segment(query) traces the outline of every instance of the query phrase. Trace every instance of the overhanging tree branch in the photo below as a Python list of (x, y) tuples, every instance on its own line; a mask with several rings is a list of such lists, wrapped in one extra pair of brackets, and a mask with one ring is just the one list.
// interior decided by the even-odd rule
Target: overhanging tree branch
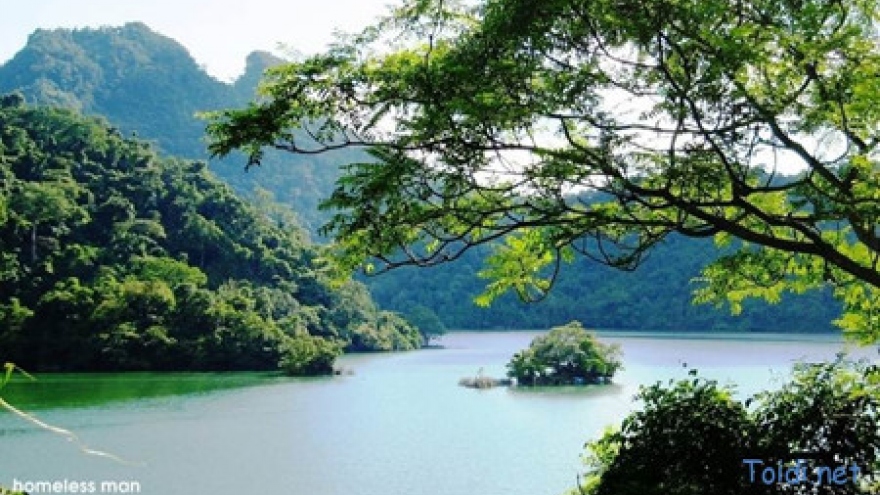
[[(414, 18), (382, 23), (388, 35), (413, 42), (386, 55), (376, 55), (368, 44), (379, 36), (283, 69), (266, 82), (268, 101), (247, 110), (216, 113), (209, 127), (216, 155), (244, 146), (257, 159), (261, 147), (277, 146), (299, 154), (360, 145), (374, 153), (375, 163), (353, 166), (325, 206), (339, 211), (325, 231), (334, 235), (350, 269), (376, 257), (389, 268), (408, 264), (431, 265), (455, 259), (471, 247), (506, 240), (506, 258), (522, 256), (521, 267), (497, 275), (515, 290), (539, 283), (540, 273), (555, 274), (555, 262), (569, 249), (629, 268), (672, 232), (694, 237), (738, 238), (755, 257), (748, 269), (758, 274), (786, 266), (786, 277), (755, 277), (772, 281), (773, 289), (798, 291), (830, 282), (846, 305), (845, 327), (873, 331), (867, 313), (880, 309), (880, 195), (880, 161), (876, 148), (880, 135), (880, 107), (880, 44), (876, 30), (877, 0), (731, 2), (727, 0), (627, 0), (605, 1), (555, 0), (537, 5), (523, 0), (486, 0), (480, 9), (457, 9), (437, 0), (413, 4)], [(310, 136), (319, 146), (311, 149), (291, 140), (292, 130), (320, 119), (329, 123)], [(840, 153), (830, 159), (807, 147), (826, 133), (843, 140)], [(717, 268), (706, 279), (719, 288), (743, 275)], [(789, 160), (802, 166), (789, 177), (779, 176), (778, 160)], [(779, 264), (777, 253), (794, 253), (790, 260)]]

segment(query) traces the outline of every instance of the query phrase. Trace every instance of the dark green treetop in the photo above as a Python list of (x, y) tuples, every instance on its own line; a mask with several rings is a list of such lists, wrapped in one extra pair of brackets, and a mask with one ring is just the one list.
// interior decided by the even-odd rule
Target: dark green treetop
[[(760, 393), (742, 401), (736, 399), (732, 388), (699, 377), (641, 388), (638, 397), (644, 406), (626, 417), (619, 429), (609, 430), (600, 439), (589, 443), (586, 459), (590, 471), (575, 495), (677, 494), (682, 495), (774, 495), (778, 494), (849, 495), (876, 493), (880, 483), (880, 429), (877, 412), (880, 407), (880, 389), (876, 367), (839, 359), (830, 363), (796, 365), (792, 378), (779, 389)], [(805, 481), (801, 483), (796, 475), (787, 482), (764, 483), (762, 476), (764, 468), (770, 467), (777, 474), (779, 462), (787, 469), (800, 460), (803, 464)], [(846, 471), (837, 484), (831, 481), (826, 473), (820, 481), (814, 468), (825, 466)]]

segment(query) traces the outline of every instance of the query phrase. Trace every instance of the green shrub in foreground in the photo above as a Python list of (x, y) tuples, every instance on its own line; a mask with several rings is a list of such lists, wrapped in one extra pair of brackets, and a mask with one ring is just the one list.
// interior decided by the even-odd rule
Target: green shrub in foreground
[[(763, 494), (833, 495), (878, 493), (880, 434), (880, 377), (876, 368), (839, 359), (830, 363), (796, 365), (792, 379), (778, 390), (763, 392), (741, 402), (733, 398), (732, 390), (713, 381), (696, 377), (664, 385), (657, 384), (642, 388), (638, 396), (645, 406), (625, 418), (618, 429), (607, 431), (599, 440), (588, 443), (586, 461), (590, 471), (577, 492), (584, 495), (740, 495)], [(766, 483), (761, 479), (764, 468), (782, 463), (784, 471), (793, 466), (801, 458), (805, 479)], [(817, 476), (817, 467), (847, 468), (844, 483), (836, 484)], [(755, 459), (754, 470), (745, 460)], [(853, 476), (853, 465), (858, 469), (858, 476)]]

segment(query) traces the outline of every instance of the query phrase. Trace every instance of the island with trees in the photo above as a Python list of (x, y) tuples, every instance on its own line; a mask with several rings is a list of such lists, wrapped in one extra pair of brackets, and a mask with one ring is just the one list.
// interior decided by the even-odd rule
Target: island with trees
[(585, 329), (580, 322), (573, 321), (565, 325), (554, 327), (547, 332), (535, 337), (527, 348), (515, 353), (507, 364), (507, 378), (501, 379), (486, 376), (481, 368), (475, 376), (462, 378), (458, 384), (468, 388), (485, 389), (500, 386), (517, 386), (526, 387), (602, 385), (609, 384), (616, 372), (622, 368), (621, 351), (619, 345), (610, 345), (600, 342), (595, 334)]
[(622, 365), (619, 346), (605, 344), (599, 341), (595, 335), (587, 330), (578, 322), (572, 322), (566, 325), (553, 328), (547, 333), (536, 337), (527, 348), (515, 354), (507, 365), (507, 376), (517, 381), (516, 385), (527, 386), (607, 384)]

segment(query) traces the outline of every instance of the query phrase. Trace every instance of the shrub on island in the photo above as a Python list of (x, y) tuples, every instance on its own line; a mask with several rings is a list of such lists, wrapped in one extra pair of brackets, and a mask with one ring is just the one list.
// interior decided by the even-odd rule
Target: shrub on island
[(553, 328), (546, 334), (535, 338), (528, 348), (516, 353), (507, 365), (507, 375), (516, 380), (517, 385), (533, 386), (594, 384), (609, 383), (614, 375), (622, 366), (620, 359), (621, 354), (619, 346), (601, 343), (592, 332), (587, 331), (579, 322), (575, 321), (565, 325)]

